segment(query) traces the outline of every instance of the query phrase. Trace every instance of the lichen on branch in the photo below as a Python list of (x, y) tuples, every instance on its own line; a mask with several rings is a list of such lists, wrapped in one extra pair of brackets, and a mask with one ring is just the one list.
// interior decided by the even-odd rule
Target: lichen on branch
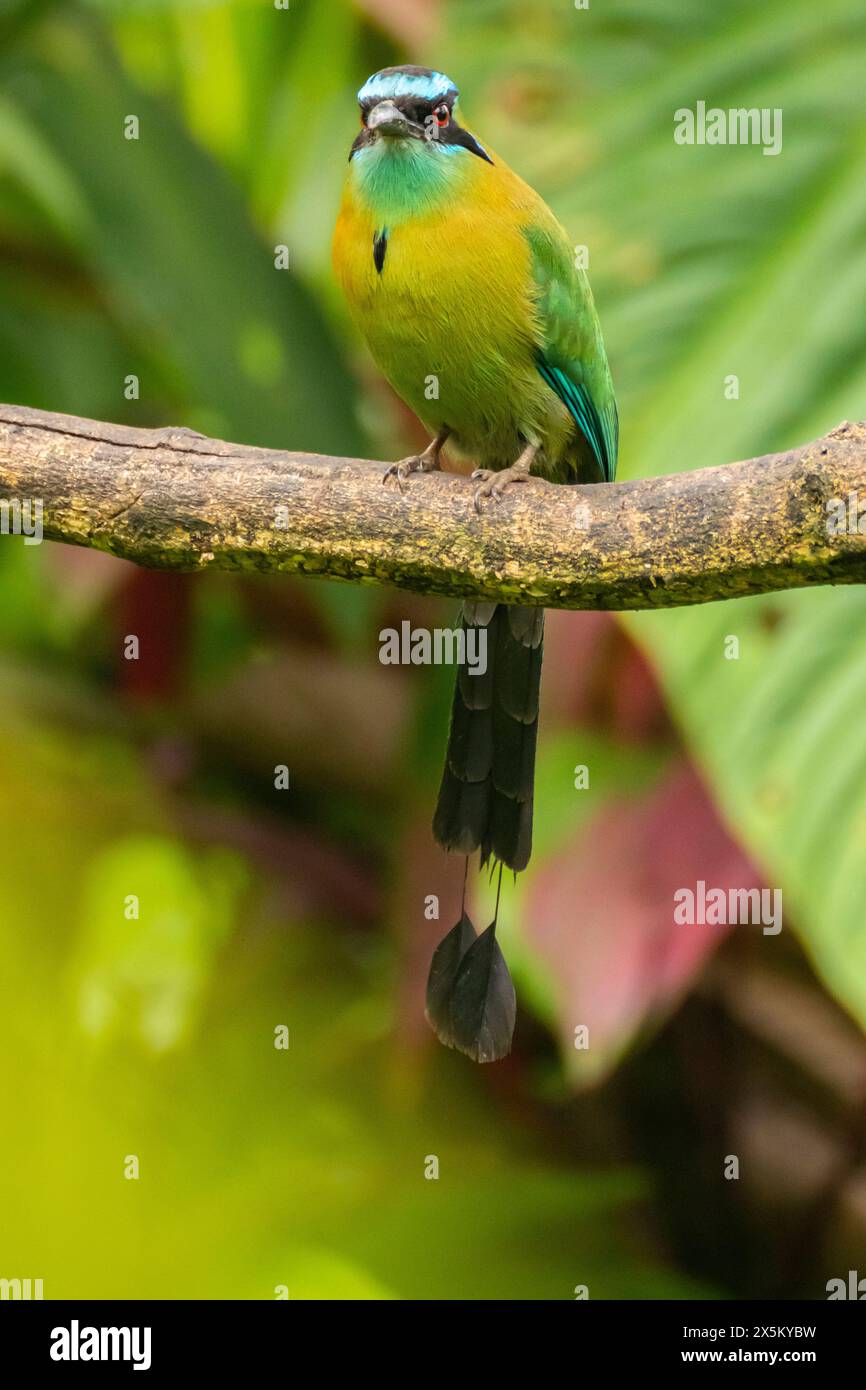
[(0, 406), (0, 499), (40, 499), (46, 539), (97, 548), (152, 568), (183, 571), (206, 569), (307, 574), (354, 582), (390, 585), (420, 593), (486, 598), (556, 608), (626, 610), (679, 606), (798, 587), (866, 581), (866, 519), (859, 530), (857, 515), (866, 516), (866, 425), (844, 423), (821, 439), (793, 450), (717, 467), (607, 485), (564, 487), (533, 480), (475, 513), (470, 480), (439, 473), (412, 476), (405, 491), (382, 484), (385, 463), (266, 449), (210, 439), (182, 429), (145, 430), (12, 406)]

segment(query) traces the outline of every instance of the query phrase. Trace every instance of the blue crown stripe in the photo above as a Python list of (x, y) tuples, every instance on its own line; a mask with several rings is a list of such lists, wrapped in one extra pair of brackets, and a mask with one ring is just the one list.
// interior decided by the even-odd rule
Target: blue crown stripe
[(430, 75), (409, 74), (405, 73), (373, 74), (358, 92), (359, 103), (374, 98), (385, 100), (399, 97), (412, 96), (433, 102), (436, 98), (458, 93), (455, 84), (444, 74), (436, 72)]

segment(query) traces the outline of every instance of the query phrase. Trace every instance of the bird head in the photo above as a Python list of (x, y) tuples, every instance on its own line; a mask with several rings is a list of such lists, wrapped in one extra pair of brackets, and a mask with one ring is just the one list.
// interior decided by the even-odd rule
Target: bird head
[(406, 147), (407, 142), (424, 142), (432, 151), (463, 148), (491, 162), (489, 155), (472, 135), (460, 125), (455, 113), (459, 92), (453, 81), (441, 72), (411, 65), (383, 69), (369, 78), (358, 93), (362, 129), (352, 145), (350, 159), (360, 152), (374, 146), (396, 149)]

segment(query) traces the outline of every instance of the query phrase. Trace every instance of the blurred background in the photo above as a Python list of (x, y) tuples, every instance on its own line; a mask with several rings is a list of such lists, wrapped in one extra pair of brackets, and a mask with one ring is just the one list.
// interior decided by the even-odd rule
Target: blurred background
[[(4, 537), (0, 546), (0, 823), (5, 871), (0, 906), (0, 1277), (43, 1278), (45, 1297), (292, 1298), (572, 1298), (585, 1285), (591, 1298), (826, 1297), (826, 1280), (866, 1269), (866, 598), (859, 589), (814, 591), (631, 617), (554, 613), (548, 622), (533, 864), (503, 895), (503, 936), (521, 1002), (513, 1057), (484, 1069), (438, 1047), (422, 1018), (429, 952), (457, 917), (463, 863), (436, 850), (429, 827), (445, 740), (451, 671), (380, 666), (378, 632), (393, 623), (450, 624), (454, 605), (402, 594), (287, 578), (147, 574), (102, 554)], [(145, 427), (178, 423), (235, 441), (391, 459), (422, 438), (354, 339), (329, 271), (330, 238), (363, 79), (380, 66), (405, 60), (444, 68), (462, 87), (464, 119), (548, 199), (589, 261), (620, 404), (623, 478), (715, 464), (797, 445), (866, 410), (866, 12), (856, 0), (608, 0), (581, 11), (567, 0), (264, 0), (4, 0), (0, 7), (0, 399)], [(783, 890), (783, 932), (674, 926), (673, 892), (705, 883)], [(674, 144), (673, 111), (696, 104), (783, 109), (783, 152)], [(491, 909), (487, 884), (471, 883), (476, 925)], [(122, 659), (127, 633), (140, 635), (140, 660)], [(289, 766), (291, 790), (274, 789), (276, 765)], [(290, 270), (274, 269), (275, 246), (289, 247)], [(122, 138), (131, 113), (141, 138)]]

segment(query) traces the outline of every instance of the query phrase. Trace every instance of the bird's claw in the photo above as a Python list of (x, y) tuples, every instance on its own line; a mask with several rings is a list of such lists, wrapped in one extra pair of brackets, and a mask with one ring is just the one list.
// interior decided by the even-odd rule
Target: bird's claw
[(419, 466), (418, 458), (411, 457), (399, 461), (390, 465), (383, 475), (382, 481), (384, 485), (394, 478), (400, 491), (405, 492), (409, 474)]
[(407, 457), (389, 466), (383, 475), (383, 485), (393, 478), (401, 492), (405, 492), (407, 488), (407, 479), (412, 472), (429, 472), (438, 470), (438, 463), (431, 461), (430, 457), (422, 454)]
[(491, 498), (497, 502), (509, 486), (527, 481), (529, 473), (521, 468), (510, 467), (499, 471), (481, 468), (474, 470), (470, 478), (479, 482), (479, 486), (475, 490), (473, 499), (475, 511), (481, 515), (483, 498)]

